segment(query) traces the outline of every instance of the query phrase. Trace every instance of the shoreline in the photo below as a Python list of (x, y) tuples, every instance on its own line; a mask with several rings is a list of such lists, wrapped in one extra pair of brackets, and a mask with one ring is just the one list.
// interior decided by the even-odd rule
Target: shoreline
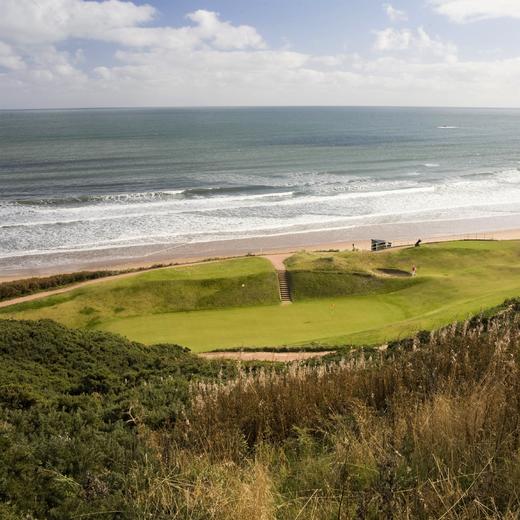
[(393, 243), (393, 247), (412, 246), (419, 237), (423, 243), (440, 242), (459, 239), (496, 240), (511, 240), (520, 239), (520, 221), (513, 227), (492, 227), (498, 219), (488, 222), (475, 222), (479, 218), (472, 221), (462, 220), (457, 227), (453, 221), (439, 221), (424, 223), (392, 224), (373, 226), (362, 226), (350, 229), (301, 233), (297, 234), (291, 233), (252, 238), (179, 245), (135, 246), (108, 250), (113, 255), (107, 258), (107, 250), (97, 250), (69, 253), (53, 253), (0, 259), (0, 282), (4, 282), (33, 277), (41, 277), (82, 271), (143, 269), (149, 269), (158, 264), (171, 264), (182, 265), (249, 255), (260, 256), (292, 253), (303, 250), (314, 251), (324, 251), (333, 249), (351, 250), (353, 245), (357, 249), (370, 250), (370, 238), (381, 238)]

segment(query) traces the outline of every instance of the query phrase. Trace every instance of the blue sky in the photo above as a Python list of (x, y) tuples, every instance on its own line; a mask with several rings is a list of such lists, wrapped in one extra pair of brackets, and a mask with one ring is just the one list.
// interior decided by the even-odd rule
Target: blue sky
[[(174, 25), (182, 24), (185, 13), (198, 9), (205, 9), (219, 12), (223, 18), (231, 20), (235, 23), (253, 25), (272, 45), (282, 45), (288, 40), (298, 50), (313, 53), (334, 53), (344, 48), (359, 52), (370, 50), (373, 39), (370, 31), (387, 27), (389, 20), (384, 8), (387, 2), (370, 0), (241, 0), (214, 0), (195, 2), (191, 0), (177, 1), (160, 0), (152, 3), (161, 13), (160, 22), (165, 21)], [(469, 57), (485, 53), (490, 45), (502, 49), (506, 55), (511, 52), (514, 56), (520, 53), (520, 20), (506, 17), (462, 26), (450, 22), (447, 17), (437, 13), (423, 0), (398, 1), (388, 3), (407, 13), (410, 22), (399, 24), (403, 26), (423, 26), (432, 33), (438, 33), (449, 39), (455, 40)]]
[(0, 108), (18, 108), (100, 106), (316, 105), (515, 106), (520, 106), (517, 86), (520, 82), (520, 0), (396, 0), (390, 3), (371, 0), (142, 0), (0, 0)]

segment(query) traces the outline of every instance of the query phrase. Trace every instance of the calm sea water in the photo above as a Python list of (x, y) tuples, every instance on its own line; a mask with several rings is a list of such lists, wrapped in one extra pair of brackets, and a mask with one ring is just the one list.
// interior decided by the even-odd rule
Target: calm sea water
[(520, 211), (520, 111), (452, 109), (289, 108), (257, 109), (171, 109), (43, 111), (0, 111), (0, 259), (35, 253), (100, 249), (149, 244), (180, 244), (325, 229), (346, 229), (366, 224), (452, 220), (495, 215), (518, 215)]

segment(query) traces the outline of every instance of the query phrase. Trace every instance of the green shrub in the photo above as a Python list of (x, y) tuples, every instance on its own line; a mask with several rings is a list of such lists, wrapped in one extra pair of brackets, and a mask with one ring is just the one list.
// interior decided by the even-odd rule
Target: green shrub
[(38, 402), (39, 398), (32, 390), (31, 386), (24, 384), (5, 384), (0, 386), (0, 404), (8, 408), (25, 410), (30, 408)]
[[(175, 424), (188, 399), (190, 382), (202, 378), (214, 379), (236, 372), (233, 364), (207, 362), (192, 355), (186, 349), (173, 345), (144, 346), (110, 334), (68, 329), (50, 321), (28, 322), (0, 320), (0, 519), (53, 519), (68, 520), (74, 516), (113, 518), (129, 518), (131, 508), (124, 498), (126, 476), (134, 466), (141, 465), (149, 450), (139, 437), (144, 429), (157, 430)], [(120, 513), (101, 513), (104, 511), (120, 511)]]
[(63, 287), (71, 284), (78, 283), (89, 280), (97, 279), (122, 273), (120, 271), (84, 271), (80, 272), (56, 275), (45, 277), (36, 277), (11, 281), (0, 283), (0, 301), (19, 297), (47, 290)]

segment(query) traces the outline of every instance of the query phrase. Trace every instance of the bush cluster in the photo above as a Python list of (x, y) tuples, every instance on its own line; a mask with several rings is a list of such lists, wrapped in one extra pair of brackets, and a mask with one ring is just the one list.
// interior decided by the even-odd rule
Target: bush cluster
[(114, 275), (122, 273), (119, 271), (83, 271), (71, 273), (56, 275), (45, 277), (35, 277), (11, 281), (0, 283), (0, 301), (28, 295), (47, 290), (59, 288), (67, 285)]
[(211, 379), (235, 374), (233, 365), (207, 362), (192, 355), (184, 348), (173, 345), (144, 346), (107, 333), (68, 329), (51, 321), (28, 321), (0, 320), (0, 518), (69, 519), (106, 511), (120, 511), (101, 518), (130, 518), (130, 509), (125, 497), (129, 472), (142, 465), (151, 452), (141, 438), (142, 431), (157, 431), (172, 427), (188, 399), (190, 382), (200, 378)]
[(4, 282), (0, 283), (0, 301), (19, 297), (48, 290), (55, 289), (82, 282), (121, 274), (151, 270), (178, 265), (177, 263), (170, 263), (166, 264), (158, 263), (147, 267), (140, 267), (121, 270), (111, 270), (81, 271), (61, 274), (44, 277), (34, 277)]

